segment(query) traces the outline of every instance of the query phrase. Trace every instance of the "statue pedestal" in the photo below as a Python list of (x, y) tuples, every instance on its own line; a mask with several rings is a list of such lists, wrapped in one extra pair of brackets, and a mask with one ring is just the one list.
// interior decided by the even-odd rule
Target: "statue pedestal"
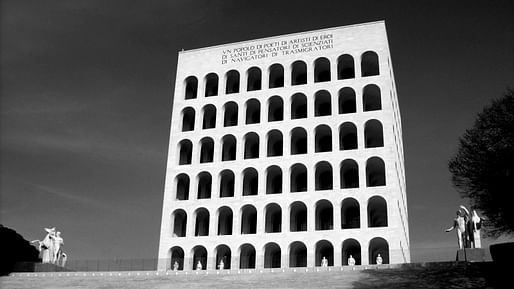
[(456, 257), (456, 261), (479, 262), (484, 262), (485, 260), (485, 250), (482, 248), (466, 248), (464, 249), (458, 249)]

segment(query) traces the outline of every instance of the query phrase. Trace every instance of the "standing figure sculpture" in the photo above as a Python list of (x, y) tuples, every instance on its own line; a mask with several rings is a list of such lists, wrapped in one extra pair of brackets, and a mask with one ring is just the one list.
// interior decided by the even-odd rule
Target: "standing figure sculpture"
[(47, 228), (43, 229), (48, 233), (42, 241), (38, 240), (30, 241), (38, 245), (38, 249), (41, 254), (42, 263), (49, 263), (64, 267), (67, 259), (67, 255), (63, 252), (61, 248), (63, 244), (63, 240), (60, 236), (60, 232), (56, 232), (55, 227), (51, 228)]
[(357, 263), (356, 262), (352, 255), (350, 255), (348, 259), (348, 264), (349, 266), (353, 266)]
[(224, 263), (222, 259), (221, 259), (218, 266), (219, 270), (224, 270)]
[(60, 237), (61, 232), (58, 231), (53, 238), (53, 246), (54, 246), (52, 263), (57, 264), (61, 263), (59, 262), (58, 262), (60, 258), (63, 253), (61, 249), (61, 247), (63, 244), (63, 239), (64, 238)]
[(173, 265), (173, 271), (178, 271), (179, 267), (179, 264), (176, 260)]
[(455, 229), (456, 229), (457, 232), (458, 242), (459, 249), (463, 249), (466, 241), (467, 240), (466, 233), (466, 224), (465, 213), (460, 210), (459, 210), (457, 211), (456, 212), (456, 218), (454, 218), (452, 227), (449, 228), (444, 231), (449, 232), (450, 232)]
[(480, 233), (482, 224), (482, 218), (477, 214), (476, 210), (473, 210), (473, 214), (470, 221), (471, 222), (471, 226), (473, 237), (473, 247), (476, 248), (481, 248), (481, 237)]
[(324, 267), (328, 267), (328, 261), (324, 255), (321, 262), (321, 266)]
[(196, 270), (202, 270), (203, 266), (202, 268), (202, 264), (199, 260), (196, 266)]
[(383, 263), (383, 259), (379, 253), (376, 258), (376, 263), (377, 265), (381, 265)]

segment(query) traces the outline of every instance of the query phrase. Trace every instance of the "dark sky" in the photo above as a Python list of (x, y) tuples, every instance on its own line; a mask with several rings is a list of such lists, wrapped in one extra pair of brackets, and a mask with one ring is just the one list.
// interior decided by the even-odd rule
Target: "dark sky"
[(257, 38), (379, 20), (386, 21), (402, 116), (412, 259), (416, 261), (449, 260), (455, 257), (456, 235), (443, 232), (451, 223), (458, 205), (468, 203), (461, 200), (451, 184), (447, 163), (456, 150), (458, 137), (472, 125), (476, 113), (514, 84), (514, 6), (512, 1), (240, 1), (102, 1), (45, 1), (1, 0), (1, 41), (0, 166), (0, 223), (16, 230), (29, 240), (44, 237), (43, 227), (55, 226), (60, 230), (70, 259), (156, 258), (158, 244), (175, 69), (178, 51)]

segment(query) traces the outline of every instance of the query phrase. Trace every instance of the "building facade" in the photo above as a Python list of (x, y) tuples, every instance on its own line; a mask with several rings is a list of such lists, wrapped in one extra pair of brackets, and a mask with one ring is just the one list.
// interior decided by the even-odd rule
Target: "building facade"
[(383, 263), (410, 263), (410, 249), (401, 123), (385, 23), (381, 21), (266, 38), (180, 52), (178, 59), (163, 207), (158, 270), (194, 270), (200, 268), (204, 270), (225, 269), (308, 267), (321, 266), (326, 259), (329, 266), (346, 266), (351, 254), (357, 265), (376, 264), (379, 253)]

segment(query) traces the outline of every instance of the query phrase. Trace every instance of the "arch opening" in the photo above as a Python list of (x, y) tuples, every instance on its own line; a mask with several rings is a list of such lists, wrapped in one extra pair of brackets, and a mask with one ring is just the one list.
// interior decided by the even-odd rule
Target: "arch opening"
[(378, 157), (372, 157), (367, 160), (366, 165), (366, 183), (367, 187), (382, 186), (386, 185), (385, 164), (383, 160)]
[(292, 192), (303, 192), (307, 191), (307, 181), (308, 177), (307, 172), (307, 168), (302, 164), (296, 164), (291, 167), (290, 184), (291, 193)]
[(360, 244), (357, 240), (353, 239), (347, 239), (343, 242), (342, 249), (342, 263), (344, 266), (349, 265), (348, 260), (351, 256), (355, 261), (355, 265), (360, 265), (362, 264), (361, 257), (361, 248)]
[(289, 252), (289, 267), (295, 268), (296, 267), (306, 267), (307, 265), (307, 249), (304, 243), (297, 241), (292, 243), (291, 243)]
[(201, 140), (200, 163), (204, 163), (213, 162), (214, 152), (214, 142), (210, 137), (206, 137)]
[(267, 136), (268, 140), (267, 149), (267, 155), (268, 157), (277, 156), (282, 156), (283, 154), (283, 136), (281, 132), (277, 130), (273, 130), (269, 132)]
[(291, 84), (294, 85), (298, 85), (307, 84), (307, 66), (305, 62), (301, 61), (296, 61), (292, 64), (291, 73)]
[(333, 188), (333, 175), (332, 166), (327, 162), (322, 162), (318, 163), (315, 168), (316, 169), (315, 174), (315, 189), (318, 190), (332, 190)]
[(195, 211), (196, 218), (195, 227), (195, 236), (208, 236), (209, 234), (209, 213), (207, 209), (203, 208), (200, 208)]
[(185, 174), (179, 174), (176, 178), (176, 200), (187, 200), (189, 199), (189, 195), (190, 181), (189, 176)]
[(325, 90), (322, 90), (315, 93), (315, 116), (326, 116), (331, 115), (331, 96), (329, 92)]
[(174, 268), (175, 261), (178, 265), (178, 270), (181, 271), (184, 269), (184, 252), (182, 248), (177, 246), (175, 246), (170, 249), (171, 260), (170, 258), (170, 269)]
[(187, 140), (182, 140), (179, 144), (180, 149), (179, 156), (179, 165), (186, 165), (191, 164), (192, 154), (192, 145), (191, 141)]
[(257, 213), (256, 208), (250, 205), (246, 205), (240, 210), (242, 211), (241, 218), (241, 234), (256, 234), (257, 222)]
[(200, 199), (206, 199), (211, 198), (211, 191), (212, 179), (211, 175), (207, 172), (203, 172), (198, 175), (198, 191), (197, 198)]
[(370, 76), (379, 75), (379, 61), (377, 53), (376, 53), (372, 51), (368, 51), (364, 53), (363, 53), (361, 57), (361, 68), (362, 76), (365, 77)]
[(240, 81), (240, 75), (238, 71), (235, 70), (231, 70), (227, 72), (226, 77), (226, 94), (237, 93), (239, 93)]
[(344, 189), (347, 188), (358, 188), (359, 186), (359, 177), (358, 166), (357, 162), (351, 159), (346, 159), (341, 163), (340, 174), (340, 183), (341, 181), (340, 187)]
[(368, 121), (365, 124), (365, 128), (364, 132), (365, 136), (365, 147), (367, 148), (382, 147), (384, 146), (383, 134), (383, 129), (382, 125), (379, 120), (373, 119)]
[(216, 247), (216, 253), (215, 251), (216, 257), (216, 267), (217, 269), (221, 269), (219, 266), (221, 261), (223, 261), (223, 269), (228, 270), (232, 269), (231, 268), (231, 252), (230, 248), (226, 245), (220, 245)]
[(353, 198), (347, 198), (343, 200), (341, 208), (341, 229), (347, 229), (360, 228), (360, 207), (358, 201)]
[(244, 152), (244, 157), (245, 159), (249, 159), (258, 158), (259, 156), (259, 136), (255, 133), (249, 133), (245, 135), (244, 139), (245, 143)]
[(256, 170), (252, 168), (248, 168), (244, 170), (243, 175), (243, 196), (257, 195), (258, 193), (258, 174)]
[(238, 107), (236, 103), (234, 102), (230, 102), (224, 105), (225, 114), (224, 112), (224, 127), (237, 126), (238, 118)]
[(273, 64), (269, 69), (269, 88), (274, 88), (283, 87), (284, 85), (284, 69), (282, 65), (278, 64)]
[(209, 73), (206, 77), (205, 79), (206, 83), (205, 90), (205, 97), (216, 96), (218, 95), (218, 85), (219, 79), (217, 74), (213, 73)]
[(326, 82), (331, 80), (330, 63), (330, 61), (326, 58), (319, 58), (315, 60), (314, 67), (314, 81), (317, 82)]
[(204, 112), (203, 117), (202, 129), (206, 129), (215, 128), (216, 124), (216, 107), (213, 105), (209, 104), (204, 107), (203, 112)]
[(281, 97), (277, 96), (273, 96), (269, 99), (268, 104), (268, 120), (269, 122), (276, 121), (282, 121), (283, 119), (283, 101)]
[(330, 127), (326, 125), (319, 125), (315, 130), (315, 152), (327, 152), (332, 151), (332, 135)]
[(281, 266), (281, 251), (280, 246), (275, 243), (269, 243), (264, 246), (264, 268), (280, 268)]
[(220, 196), (221, 198), (228, 197), (234, 197), (234, 181), (235, 177), (233, 172), (229, 170), (225, 170), (220, 173), (221, 180), (220, 183)]
[(290, 231), (292, 232), (307, 231), (307, 208), (305, 204), (299, 201), (298, 201), (291, 204), (290, 209)]
[(356, 96), (355, 92), (352, 88), (348, 87), (346, 87), (339, 90), (339, 114), (355, 113), (356, 111)]
[(251, 99), (246, 102), (246, 118), (245, 123), (248, 124), (253, 124), (260, 123), (260, 102), (255, 99)]
[(195, 112), (193, 108), (189, 107), (184, 109), (182, 115), (183, 113), (182, 131), (184, 132), (188, 131), (192, 131), (194, 130), (195, 118)]
[(338, 59), (338, 79), (350, 79), (355, 77), (354, 60), (352, 56), (348, 54), (343, 54), (345, 55), (341, 55)]
[[(232, 235), (233, 219), (233, 214), (232, 210), (228, 207), (224, 206), (226, 207), (221, 207), (218, 211), (218, 235)], [(218, 262), (215, 264), (219, 264)]]
[(307, 134), (306, 130), (300, 127), (296, 127), (298, 128), (294, 128), (291, 132), (291, 154), (306, 154), (307, 152)]
[(387, 204), (385, 199), (379, 196), (373, 196), (368, 201), (368, 227), (387, 227), (388, 223)]
[(377, 258), (380, 253), (382, 260), (382, 264), (388, 264), (390, 263), (389, 258), (389, 248), (388, 243), (385, 239), (378, 237), (371, 239), (369, 246), (369, 264), (377, 264)]
[(322, 266), (322, 262), (323, 258), (326, 258), (328, 262), (328, 266), (333, 266), (334, 264), (334, 251), (333, 246), (330, 242), (325, 240), (322, 240), (316, 243), (315, 256), (315, 266)]
[(282, 170), (277, 166), (272, 166), (267, 169), (266, 190), (266, 194), (281, 194), (282, 192)]
[(256, 254), (255, 249), (252, 245), (248, 244), (243, 244), (240, 248), (240, 269), (254, 269), (255, 267)]
[(332, 230), (333, 228), (333, 207), (331, 203), (327, 200), (321, 200), (316, 203), (315, 218), (315, 229), (318, 230)]
[(187, 219), (187, 215), (185, 211), (181, 209), (178, 209), (173, 212), (172, 216), (173, 222), (173, 237), (185, 237), (186, 235)]
[(371, 84), (364, 86), (363, 93), (363, 109), (364, 111), (368, 111), (381, 110), (381, 93), (380, 89), (377, 85)]
[(207, 250), (202, 246), (195, 246), (193, 249), (193, 260), (192, 269), (194, 270), (198, 270), (198, 264), (200, 264), (202, 268), (200, 269), (205, 270), (207, 269)]
[(198, 82), (197, 78), (193, 76), (190, 76), (186, 78), (185, 83), (186, 81), (185, 88), (185, 99), (195, 99), (197, 98), (197, 94)]
[(248, 77), (247, 87), (247, 91), (250, 91), (261, 90), (262, 76), (261, 70), (257, 67), (253, 67), (249, 69), (247, 73)]
[(339, 138), (340, 150), (346, 150), (357, 149), (358, 145), (357, 134), (357, 128), (353, 123), (349, 122), (345, 122), (340, 126), (339, 133)]
[(267, 205), (265, 209), (265, 232), (268, 233), (274, 233), (281, 232), (282, 224), (282, 211), (279, 205), (278, 205), (274, 203)]
[(291, 107), (291, 119), (297, 119), (306, 118), (307, 116), (307, 100), (306, 96), (302, 93), (297, 93), (292, 96)]
[(227, 135), (223, 137), (222, 142), (222, 161), (228, 161), (235, 160), (236, 158), (236, 138), (232, 135)]

